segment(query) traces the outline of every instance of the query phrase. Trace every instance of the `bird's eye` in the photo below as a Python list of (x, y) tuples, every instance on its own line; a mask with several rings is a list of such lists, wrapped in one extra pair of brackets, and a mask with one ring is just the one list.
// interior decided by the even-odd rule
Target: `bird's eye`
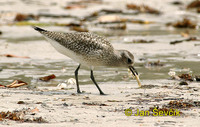
[(127, 60), (128, 64), (132, 64), (132, 60), (128, 58)]

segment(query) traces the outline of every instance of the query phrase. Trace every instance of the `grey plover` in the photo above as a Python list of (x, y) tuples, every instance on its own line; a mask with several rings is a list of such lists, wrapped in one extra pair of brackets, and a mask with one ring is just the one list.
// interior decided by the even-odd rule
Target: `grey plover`
[(135, 76), (139, 86), (141, 86), (141, 84), (137, 72), (133, 66), (134, 62), (134, 57), (129, 51), (125, 50), (115, 50), (108, 40), (105, 38), (92, 33), (86, 32), (85, 32), (63, 33), (59, 32), (48, 31), (35, 26), (33, 26), (34, 29), (42, 34), (51, 44), (57, 51), (69, 57), (75, 61), (79, 63), (79, 65), (75, 71), (75, 76), (77, 88), (77, 93), (81, 93), (79, 86), (78, 77), (78, 71), (81, 65), (87, 66), (91, 68), (91, 75), (90, 77), (91, 79), (98, 89), (101, 95), (105, 94), (103, 92), (98, 85), (93, 75), (93, 70), (95, 66), (119, 67), (122, 67), (129, 68), (133, 75)]

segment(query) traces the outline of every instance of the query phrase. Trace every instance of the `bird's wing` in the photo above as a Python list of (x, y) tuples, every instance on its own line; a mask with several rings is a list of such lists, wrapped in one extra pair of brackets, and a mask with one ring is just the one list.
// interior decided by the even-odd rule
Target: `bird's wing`
[(92, 33), (86, 32), (65, 33), (64, 33), (48, 31), (38, 27), (34, 26), (33, 27), (34, 29), (38, 31), (42, 34), (47, 38), (49, 39), (57, 42), (66, 48), (72, 51), (73, 51), (77, 54), (83, 55), (87, 54), (97, 56), (106, 51), (110, 51), (110, 52), (114, 51), (114, 49), (113, 47), (107, 39), (103, 37)]
[(101, 36), (87, 32), (77, 32), (75, 33), (65, 33), (65, 38), (61, 41), (59, 43), (69, 49), (77, 53), (84, 54), (92, 54), (90, 55), (100, 54), (103, 50), (107, 50), (112, 51), (115, 49), (113, 47), (107, 39)]

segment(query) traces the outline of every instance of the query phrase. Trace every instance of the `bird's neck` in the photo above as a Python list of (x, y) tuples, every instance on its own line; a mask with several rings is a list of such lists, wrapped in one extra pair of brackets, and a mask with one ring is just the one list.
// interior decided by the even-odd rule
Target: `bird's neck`
[(114, 56), (113, 54), (111, 58), (109, 58), (109, 66), (114, 67), (119, 67), (123, 65), (121, 65), (122, 61), (122, 58), (120, 52), (120, 50), (114, 50)]

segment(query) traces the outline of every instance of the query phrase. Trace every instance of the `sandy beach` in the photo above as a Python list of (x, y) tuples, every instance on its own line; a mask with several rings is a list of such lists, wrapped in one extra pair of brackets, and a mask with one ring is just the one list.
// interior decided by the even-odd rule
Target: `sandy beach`
[[(118, 127), (126, 127), (130, 126), (139, 127), (199, 127), (200, 123), (200, 68), (199, 64), (200, 60), (199, 10), (198, 5), (189, 5), (194, 0), (181, 0), (177, 1), (173, 0), (142, 0), (138, 1), (128, 0), (82, 0), (78, 1), (70, 0), (54, 1), (56, 0), (43, 1), (35, 0), (31, 1), (9, 0), (1, 0), (0, 5), (0, 114), (0, 126), (19, 127), (69, 127), (73, 126), (80, 127), (105, 127), (109, 126)], [(63, 32), (88, 31), (106, 37), (111, 43), (115, 49), (125, 49), (131, 52), (135, 58), (135, 67), (139, 73), (142, 85), (139, 89), (137, 82), (130, 75), (127, 68), (115, 68), (95, 67), (94, 74), (97, 82), (106, 95), (99, 95), (99, 91), (92, 82), (90, 78), (90, 70), (86, 67), (81, 67), (79, 73), (80, 88), (83, 93), (77, 94), (74, 76), (74, 72), (78, 64), (69, 58), (59, 53), (37, 32), (33, 30), (32, 25), (38, 26), (48, 30)], [(24, 86), (14, 88), (8, 87), (12, 82), (21, 80), (19, 84), (25, 82)], [(54, 74), (55, 78), (48, 81), (41, 81), (40, 78), (46, 76)]]
[[(131, 83), (127, 84), (120, 83), (114, 84), (102, 84), (101, 87), (108, 95), (100, 96), (94, 85), (86, 85), (80, 87), (86, 92), (82, 94), (76, 94), (76, 89), (66, 90), (62, 90), (58, 88), (52, 87), (44, 88), (46, 87), (40, 87), (34, 90), (22, 89), (1, 89), (1, 111), (25, 110), (29, 110), (38, 109), (32, 113), (25, 114), (24, 118), (28, 119), (32, 119), (41, 117), (46, 121), (28, 123), (24, 122), (16, 122), (9, 120), (5, 120), (1, 123), (2, 125), (17, 126), (76, 126), (118, 126), (165, 126), (190, 126), (197, 127), (199, 124), (199, 114), (200, 110), (198, 107), (186, 108), (176, 108), (183, 113), (178, 116), (133, 116), (137, 111), (137, 109), (146, 111), (151, 107), (155, 105), (161, 107), (168, 104), (172, 100), (182, 100), (186, 102), (190, 100), (197, 101), (199, 100), (199, 84), (195, 83), (191, 83), (190, 87), (186, 86), (179, 86), (176, 82), (170, 81), (163, 81), (155, 80), (152, 87), (153, 88), (138, 88), (136, 84)], [(132, 109), (132, 116), (125, 116), (125, 109)], [(18, 105), (19, 101), (23, 101), (23, 104), (19, 104)], [(147, 81), (142, 84), (149, 84), (149, 82)], [(198, 87), (198, 90), (194, 89)]]

